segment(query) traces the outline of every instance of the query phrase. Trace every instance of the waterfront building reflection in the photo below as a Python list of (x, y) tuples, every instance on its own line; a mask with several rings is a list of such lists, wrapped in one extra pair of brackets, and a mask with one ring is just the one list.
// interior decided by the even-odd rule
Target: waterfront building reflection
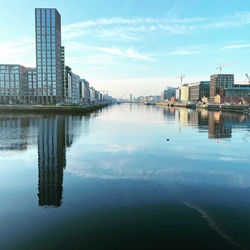
[(39, 206), (58, 207), (62, 204), (63, 184), (63, 172), (66, 167), (66, 148), (71, 147), (73, 143), (79, 136), (81, 128), (84, 135), (89, 134), (89, 123), (90, 115), (84, 116), (83, 121), (81, 116), (46, 115), (38, 115), (24, 114), (21, 116), (17, 114), (0, 114), (0, 151), (27, 151), (29, 146), (37, 145), (38, 151), (38, 202)]
[(74, 133), (78, 132), (77, 126), (74, 126), (76, 121), (81, 120), (81, 117), (71, 116), (66, 117), (57, 115), (53, 116), (44, 117), (39, 120), (39, 128), (38, 151), (38, 165), (39, 173), (38, 188), (39, 206), (58, 207), (62, 204), (63, 184), (63, 172), (66, 167), (66, 147), (70, 147), (73, 143)]
[(246, 115), (237, 113), (210, 111), (202, 109), (200, 110), (195, 110), (183, 108), (163, 107), (163, 114), (168, 120), (173, 118), (174, 116), (177, 117), (179, 124), (179, 130), (181, 134), (181, 127), (189, 127), (198, 128), (199, 132), (204, 133), (204, 132), (208, 133), (208, 139), (224, 139), (231, 138), (233, 133), (233, 128), (240, 128), (238, 127), (246, 128), (250, 123), (250, 117)]
[(231, 138), (232, 136), (232, 126), (228, 119), (227, 121), (225, 118), (221, 113), (222, 112), (211, 112), (210, 114), (209, 112), (208, 129), (208, 138), (211, 139), (227, 138)]
[(65, 134), (65, 125), (64, 118), (60, 116), (53, 116), (40, 119), (39, 124), (38, 156), (38, 160), (39, 178), (38, 188), (39, 206), (53, 206), (57, 207), (61, 205), (63, 186), (63, 170), (66, 165), (66, 157)]
[(13, 114), (1, 114), (0, 117), (0, 142), (1, 140), (0, 149), (2, 151), (22, 151), (27, 150), (28, 145), (37, 143), (36, 142), (37, 129), (38, 125), (37, 127), (38, 120), (37, 122), (36, 116), (26, 116), (20, 117), (19, 115)]

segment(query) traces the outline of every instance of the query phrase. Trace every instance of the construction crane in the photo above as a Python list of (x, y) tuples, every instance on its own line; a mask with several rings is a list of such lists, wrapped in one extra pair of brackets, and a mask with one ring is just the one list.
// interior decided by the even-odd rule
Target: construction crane
[(249, 85), (250, 83), (250, 78), (248, 74), (246, 72), (246, 76), (248, 80)]
[(185, 76), (186, 75), (179, 75), (181, 76), (177, 76), (176, 78), (180, 78), (181, 80), (181, 87), (183, 84), (183, 80)]
[(220, 75), (221, 73), (223, 68), (226, 67), (230, 66), (237, 63), (238, 62), (232, 62), (232, 63), (224, 65), (220, 65), (217, 67), (215, 68), (220, 71)]

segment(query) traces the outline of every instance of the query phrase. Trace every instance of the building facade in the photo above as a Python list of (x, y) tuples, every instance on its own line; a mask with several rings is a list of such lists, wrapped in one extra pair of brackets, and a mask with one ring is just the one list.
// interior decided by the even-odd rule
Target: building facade
[(54, 104), (58, 102), (63, 101), (63, 91), (62, 66), (62, 59), (61, 36), (61, 17), (59, 13), (56, 9), (40, 8), (35, 8), (35, 15), (36, 45), (36, 57), (37, 75), (37, 79), (38, 87), (36, 92), (38, 103), (45, 104)]
[(36, 98), (37, 84), (37, 75), (36, 68), (27, 68), (27, 75), (28, 79), (27, 84), (27, 91), (25, 91), (27, 94), (27, 96), (25, 96), (25, 103), (32, 104), (38, 103), (37, 102)]
[(65, 96), (65, 47), (63, 46), (61, 46), (61, 61), (62, 73), (63, 89), (63, 99)]
[(82, 94), (83, 102), (87, 104), (90, 102), (90, 95), (89, 82), (84, 79), (81, 79), (82, 87)]
[(183, 84), (185, 85), (181, 86), (181, 99), (180, 97), (181, 102), (188, 102), (189, 100), (189, 86), (187, 84)]
[(233, 86), (234, 82), (234, 75), (232, 74), (216, 74), (210, 76), (210, 94), (209, 99), (210, 97), (210, 102), (214, 102), (214, 100), (215, 96), (219, 94), (221, 96), (221, 100), (223, 103), (224, 89), (225, 89), (230, 86)]
[(71, 103), (78, 103), (80, 100), (80, 77), (72, 72), (71, 68), (67, 66), (65, 68), (65, 101)]
[(176, 97), (176, 88), (168, 87), (162, 92), (161, 97), (161, 101), (165, 102), (163, 101), (167, 100), (171, 100), (172, 97)]
[(199, 81), (201, 82), (197, 82), (189, 84), (189, 99), (191, 102), (195, 102), (202, 101), (200, 100), (204, 97), (209, 98), (210, 90), (210, 81)]
[(80, 101), (80, 76), (77, 75), (73, 73), (71, 73), (72, 81), (71, 80), (72, 86), (72, 102), (75, 103), (79, 103)]
[(95, 89), (92, 87), (89, 88), (90, 92), (90, 103), (93, 104), (94, 104), (96, 100), (95, 99)]
[(25, 99), (27, 95), (27, 85), (28, 81), (27, 70), (28, 69), (23, 66), (19, 65), (13, 65), (1, 64), (0, 67), (0, 103), (3, 104), (19, 104), (24, 103)]
[(246, 104), (247, 102), (249, 105), (250, 101), (250, 87), (249, 85), (243, 86), (245, 85), (238, 85), (240, 86), (235, 85), (229, 87), (224, 90), (224, 102), (237, 103), (242, 103)]
[(176, 90), (176, 100), (180, 100), (181, 96), (181, 90), (182, 89), (178, 88)]

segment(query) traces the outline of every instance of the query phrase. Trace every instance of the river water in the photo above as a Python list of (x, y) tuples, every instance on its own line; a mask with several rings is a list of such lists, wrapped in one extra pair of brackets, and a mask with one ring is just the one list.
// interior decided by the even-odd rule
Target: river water
[(213, 112), (132, 104), (122, 104), (107, 107), (85, 116), (10, 114), (0, 114), (0, 249), (160, 249), (250, 249), (250, 118), (241, 114)]

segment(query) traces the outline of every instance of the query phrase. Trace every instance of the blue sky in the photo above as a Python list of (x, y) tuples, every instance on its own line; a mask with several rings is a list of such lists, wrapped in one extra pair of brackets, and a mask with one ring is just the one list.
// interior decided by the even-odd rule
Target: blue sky
[(198, 80), (209, 80), (210, 74), (217, 73), (216, 66), (233, 62), (237, 63), (225, 68), (223, 73), (235, 73), (236, 81), (245, 81), (244, 73), (250, 73), (249, 61), (250, 43), (249, 29), (250, 25), (250, 5), (249, 0), (228, 1), (222, 0), (218, 1), (190, 0), (104, 0), (79, 1), (73, 0), (69, 1), (47, 0), (0, 0), (0, 63), (16, 63), (28, 66), (35, 66), (34, 27), (34, 7), (50, 7), (57, 8), (62, 17), (62, 41), (66, 51), (66, 64), (72, 68), (75, 73), (88, 80), (96, 88), (102, 90), (109, 90), (112, 95), (119, 97), (128, 90), (135, 95), (158, 94), (167, 86), (177, 86), (179, 82), (178, 75), (185, 74), (185, 82), (192, 82)]

